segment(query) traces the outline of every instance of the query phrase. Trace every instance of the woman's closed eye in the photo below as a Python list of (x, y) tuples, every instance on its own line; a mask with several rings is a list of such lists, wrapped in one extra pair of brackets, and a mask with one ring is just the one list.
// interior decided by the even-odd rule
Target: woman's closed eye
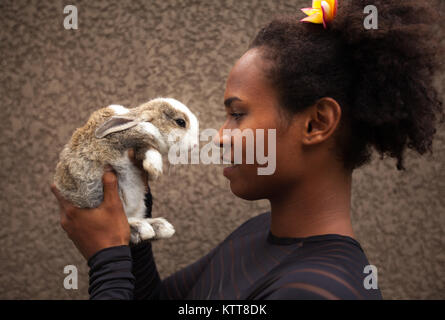
[(230, 113), (231, 116), (237, 120), (239, 120), (242, 116), (246, 115), (243, 113)]

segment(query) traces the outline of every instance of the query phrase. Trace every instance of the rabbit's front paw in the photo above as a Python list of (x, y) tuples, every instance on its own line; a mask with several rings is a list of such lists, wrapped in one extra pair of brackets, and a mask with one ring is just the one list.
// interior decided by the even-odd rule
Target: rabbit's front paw
[(157, 180), (160, 175), (162, 174), (163, 170), (162, 156), (161, 155), (158, 151), (154, 149), (151, 149), (146, 152), (145, 157), (143, 161), (143, 167), (145, 171), (149, 174), (149, 180), (152, 181)]
[(174, 228), (166, 219), (160, 217), (158, 218), (148, 218), (146, 219), (148, 222), (152, 227), (153, 228), (156, 235), (155, 238), (158, 239), (162, 239), (169, 238), (175, 233), (175, 229)]
[(130, 226), (130, 230), (131, 234), (130, 239), (131, 243), (136, 244), (140, 242), (145, 240), (149, 240), (154, 238), (156, 234), (154, 230), (150, 224), (146, 219), (136, 218), (129, 218), (128, 221)]

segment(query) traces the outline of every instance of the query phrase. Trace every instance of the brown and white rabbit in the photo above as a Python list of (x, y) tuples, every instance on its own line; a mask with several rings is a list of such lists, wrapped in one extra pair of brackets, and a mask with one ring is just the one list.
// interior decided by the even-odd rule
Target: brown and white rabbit
[(182, 103), (172, 98), (156, 98), (134, 108), (127, 108), (117, 105), (112, 105), (95, 111), (84, 126), (76, 130), (60, 154), (54, 179), (54, 183), (64, 197), (75, 205), (82, 208), (93, 208), (99, 206), (103, 199), (103, 191), (102, 178), (104, 166), (109, 163), (117, 173), (120, 197), (131, 228), (131, 243), (136, 244), (143, 240), (167, 238), (171, 237), (175, 231), (172, 225), (163, 218), (145, 218), (146, 208), (144, 201), (145, 193), (145, 187), (140, 176), (140, 171), (129, 158), (127, 150), (133, 147), (135, 151), (135, 158), (143, 161), (143, 168), (148, 172), (149, 180), (156, 180), (162, 173), (162, 157), (168, 154), (169, 148), (174, 144), (181, 150), (187, 152), (198, 145), (198, 121), (195, 115)]

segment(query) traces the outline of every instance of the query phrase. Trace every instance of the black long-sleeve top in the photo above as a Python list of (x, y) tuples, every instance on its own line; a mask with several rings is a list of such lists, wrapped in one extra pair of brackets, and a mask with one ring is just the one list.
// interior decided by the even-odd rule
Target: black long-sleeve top
[(270, 233), (270, 212), (266, 212), (246, 221), (206, 255), (190, 265), (161, 280), (154, 260), (151, 242), (144, 242), (132, 247), (128, 246), (117, 246), (104, 249), (96, 253), (88, 260), (90, 281), (89, 293), (91, 299), (282, 299), (382, 299), (380, 289), (365, 289), (366, 276), (365, 267), (370, 264), (360, 244), (351, 237), (334, 234), (319, 235), (302, 238), (279, 238)]

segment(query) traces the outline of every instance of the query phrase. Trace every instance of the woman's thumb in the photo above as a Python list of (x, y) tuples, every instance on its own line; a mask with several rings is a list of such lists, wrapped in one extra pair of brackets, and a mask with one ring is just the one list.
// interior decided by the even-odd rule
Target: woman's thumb
[(104, 198), (104, 202), (114, 202), (116, 197), (119, 197), (118, 192), (118, 187), (117, 178), (115, 172), (111, 166), (107, 164), (104, 168), (104, 173), (102, 178), (103, 186)]

